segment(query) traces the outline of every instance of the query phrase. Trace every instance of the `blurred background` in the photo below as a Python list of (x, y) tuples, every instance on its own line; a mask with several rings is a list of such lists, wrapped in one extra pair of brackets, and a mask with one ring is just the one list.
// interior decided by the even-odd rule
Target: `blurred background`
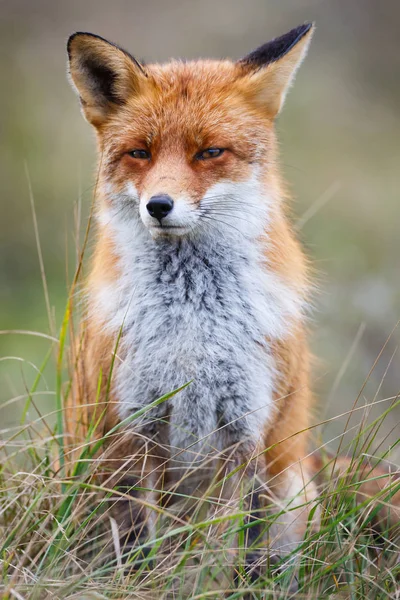
[[(400, 328), (392, 333), (400, 314), (399, 174), (400, 168), (400, 3), (396, 0), (217, 0), (146, 0), (68, 0), (0, 0), (0, 203), (0, 330), (14, 329), (50, 333), (36, 245), (29, 190), (31, 185), (52, 311), (58, 331), (75, 265), (75, 218), (81, 207), (81, 227), (84, 231), (92, 194), (95, 154), (94, 135), (81, 117), (77, 100), (66, 79), (66, 39), (75, 30), (91, 31), (116, 42), (146, 61), (164, 61), (171, 57), (239, 57), (304, 21), (316, 20), (317, 29), (308, 58), (302, 66), (278, 123), (284, 172), (294, 196), (293, 216), (314, 267), (318, 289), (312, 321), (312, 344), (316, 359), (314, 386), (319, 401), (318, 418), (331, 418), (350, 409), (358, 397), (358, 405), (376, 403), (369, 411), (371, 419), (387, 408), (400, 389), (400, 357), (396, 350), (400, 340)], [(50, 344), (45, 338), (4, 333), (0, 338), (0, 401), (8, 402), (0, 413), (2, 430), (18, 422), (26, 399), (13, 400), (30, 386)], [(36, 406), (43, 413), (54, 410), (54, 369), (46, 371), (48, 392), (35, 396)], [(382, 426), (376, 442), (386, 444), (399, 438), (399, 409)], [(327, 441), (342, 432), (346, 418), (335, 419), (322, 433)]]

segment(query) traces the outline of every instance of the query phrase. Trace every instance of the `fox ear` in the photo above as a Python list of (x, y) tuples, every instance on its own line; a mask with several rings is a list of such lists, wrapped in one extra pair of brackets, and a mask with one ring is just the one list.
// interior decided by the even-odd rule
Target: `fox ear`
[(250, 95), (257, 104), (265, 110), (270, 117), (275, 117), (279, 112), (284, 102), (286, 94), (302, 61), (306, 55), (315, 26), (311, 23), (307, 23), (292, 30), (280, 37), (276, 38), (260, 47), (242, 59), (237, 63), (240, 69), (246, 93)]
[(94, 126), (100, 126), (119, 105), (123, 105), (133, 94), (137, 94), (146, 82), (146, 74), (143, 67), (128, 53), (115, 45), (100, 37), (91, 33), (77, 32), (70, 36), (67, 46), (69, 61), (69, 72), (72, 84), (79, 95), (84, 116)]

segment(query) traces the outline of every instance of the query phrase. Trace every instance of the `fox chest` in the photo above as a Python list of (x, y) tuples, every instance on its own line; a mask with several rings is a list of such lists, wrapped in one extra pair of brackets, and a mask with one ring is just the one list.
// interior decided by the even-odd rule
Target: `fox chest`
[(162, 396), (188, 383), (186, 388), (145, 414), (131, 426), (142, 429), (153, 438), (166, 429), (159, 424), (168, 424), (168, 444), (179, 449), (191, 448), (193, 452), (207, 444), (220, 450), (234, 444), (259, 438), (271, 413), (274, 382), (274, 361), (267, 343), (268, 329), (268, 295), (263, 287), (261, 268), (244, 255), (226, 256), (224, 249), (201, 252), (190, 244), (179, 243), (173, 248), (166, 246), (158, 252), (137, 257), (132, 267), (134, 281), (124, 293), (118, 309), (122, 325), (122, 334), (119, 353), (122, 359), (116, 368), (115, 381), (121, 419), (125, 418)]

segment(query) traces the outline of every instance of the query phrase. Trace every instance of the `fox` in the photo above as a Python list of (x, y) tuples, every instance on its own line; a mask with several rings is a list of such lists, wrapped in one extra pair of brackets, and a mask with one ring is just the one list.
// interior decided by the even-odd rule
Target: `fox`
[[(178, 496), (225, 499), (230, 507), (243, 493), (248, 503), (248, 548), (245, 567), (250, 574), (259, 573), (260, 555), (253, 546), (265, 547), (260, 515), (273, 502), (283, 513), (268, 531), (268, 552), (271, 558), (289, 556), (302, 540), (310, 523), (310, 512), (318, 497), (314, 464), (309, 458), (310, 430), (314, 400), (310, 382), (310, 355), (308, 333), (311, 281), (309, 262), (290, 222), (289, 195), (279, 169), (278, 142), (275, 124), (299, 67), (307, 53), (316, 26), (307, 22), (266, 43), (239, 60), (173, 60), (164, 64), (145, 64), (118, 46), (93, 33), (76, 32), (68, 40), (69, 79), (79, 98), (83, 116), (95, 130), (99, 155), (95, 205), (96, 231), (92, 261), (85, 286), (86, 306), (76, 353), (76, 369), (65, 422), (71, 439), (85, 439), (92, 423), (97, 423), (95, 434), (107, 439), (101, 459), (104, 479), (111, 488), (126, 491), (116, 502), (114, 514), (123, 548), (131, 548), (154, 535), (154, 504), (172, 505)], [(319, 511), (314, 509), (311, 519), (313, 529), (319, 526)]]

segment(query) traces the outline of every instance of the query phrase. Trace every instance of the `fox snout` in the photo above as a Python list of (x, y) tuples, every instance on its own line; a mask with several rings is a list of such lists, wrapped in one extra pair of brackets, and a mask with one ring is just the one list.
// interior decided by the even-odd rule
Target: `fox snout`
[(140, 217), (142, 222), (153, 237), (172, 235), (184, 235), (193, 229), (198, 220), (198, 208), (197, 203), (190, 198), (181, 194), (173, 194), (165, 192), (158, 192), (151, 195), (145, 193), (141, 195), (139, 206)]
[(163, 219), (172, 211), (174, 205), (174, 201), (169, 195), (165, 194), (157, 195), (151, 197), (149, 201), (146, 205), (146, 208), (150, 216), (157, 220), (161, 227)]

